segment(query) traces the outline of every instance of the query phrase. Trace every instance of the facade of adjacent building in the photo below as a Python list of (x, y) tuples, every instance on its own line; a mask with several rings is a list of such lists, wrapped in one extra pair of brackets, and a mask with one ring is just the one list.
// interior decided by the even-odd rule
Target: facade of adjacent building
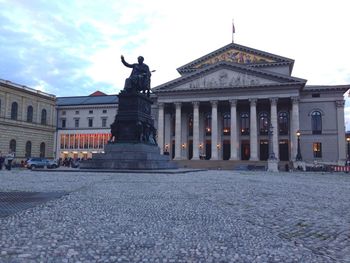
[(0, 80), (0, 151), (4, 154), (11, 152), (15, 153), (16, 161), (20, 161), (33, 156), (38, 157), (54, 158), (54, 134), (56, 130), (56, 118), (55, 101), (56, 97), (52, 95), (4, 80)]
[(92, 153), (98, 153), (103, 152), (104, 148), (111, 136), (110, 131), (110, 126), (113, 122), (117, 111), (117, 107), (118, 97), (115, 95), (107, 95), (100, 92), (96, 92), (88, 96), (68, 97), (57, 97), (57, 117), (56, 150), (56, 158), (60, 158), (87, 159), (92, 157)]
[[(267, 160), (269, 156), (269, 144), (271, 140), (273, 152), (279, 161), (292, 161), (296, 159), (298, 144), (297, 132), (300, 132), (300, 150), (304, 161), (311, 162), (317, 161), (337, 163), (343, 163), (346, 158), (344, 114), (344, 95), (349, 89), (350, 85), (324, 86), (306, 86), (307, 80), (291, 76), (294, 60), (233, 43), (223, 47), (191, 62), (177, 69), (181, 76), (152, 89), (157, 98), (156, 120), (158, 129), (158, 143), (162, 152), (167, 152), (174, 160), (197, 160), (201, 159), (214, 160)], [(273, 131), (269, 140), (269, 130)]]

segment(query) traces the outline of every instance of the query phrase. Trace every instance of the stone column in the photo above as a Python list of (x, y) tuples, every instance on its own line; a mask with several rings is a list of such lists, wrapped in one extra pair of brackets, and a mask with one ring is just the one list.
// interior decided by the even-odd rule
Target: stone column
[(160, 149), (160, 153), (163, 154), (164, 152), (164, 103), (158, 103), (158, 125), (157, 142)]
[(181, 160), (182, 156), (181, 158), (181, 102), (176, 102), (175, 104), (176, 108), (175, 115), (175, 154), (174, 159), (177, 160)]
[(277, 104), (278, 98), (272, 98), (270, 99), (271, 107), (271, 111), (270, 115), (271, 123), (273, 127), (273, 134), (272, 138), (273, 146), (273, 151), (275, 155), (275, 156), (279, 161), (279, 148), (278, 135), (278, 131), (277, 112)]
[(212, 112), (211, 135), (211, 160), (218, 160), (218, 150), (217, 146), (218, 142), (218, 113), (217, 111), (218, 101), (211, 101), (212, 108)]
[(238, 160), (238, 154), (239, 144), (237, 130), (237, 100), (233, 99), (235, 100), (230, 100), (231, 110), (230, 114), (231, 118), (230, 125), (230, 150), (230, 160)]
[(344, 164), (344, 162), (346, 159), (346, 153), (345, 134), (345, 130), (344, 111), (344, 107), (345, 101), (343, 100), (339, 100), (341, 101), (336, 101), (337, 115), (337, 120), (338, 140), (338, 163), (340, 164)]
[(257, 124), (256, 107), (257, 99), (250, 99), (250, 160), (254, 161), (258, 160), (257, 143), (258, 139), (257, 136)]
[(193, 102), (193, 155), (192, 160), (199, 160), (199, 102)]
[(297, 153), (297, 136), (296, 134), (299, 129), (299, 97), (292, 97), (292, 110), (291, 127), (290, 131), (291, 145), (291, 160), (295, 161)]

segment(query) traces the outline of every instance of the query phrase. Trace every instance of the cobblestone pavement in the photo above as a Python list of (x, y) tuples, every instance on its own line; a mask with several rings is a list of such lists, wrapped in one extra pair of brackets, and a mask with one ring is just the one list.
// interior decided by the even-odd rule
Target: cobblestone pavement
[(228, 171), (211, 171), (183, 174), (115, 174), (42, 172), (13, 170), (0, 172), (0, 192), (19, 191), (44, 192), (67, 191), (71, 193), (60, 198), (0, 219), (0, 262), (288, 262), (350, 262), (350, 174), (294, 173), (279, 173)]

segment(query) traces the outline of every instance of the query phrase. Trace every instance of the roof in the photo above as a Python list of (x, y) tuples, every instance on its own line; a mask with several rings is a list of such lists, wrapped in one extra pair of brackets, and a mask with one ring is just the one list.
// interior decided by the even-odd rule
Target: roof
[(31, 88), (24, 85), (22, 85), (6, 80), (0, 79), (0, 84), (1, 84), (6, 87), (13, 88), (20, 90), (24, 92), (29, 93), (33, 95), (37, 95), (48, 98), (52, 100), (53, 100), (57, 97), (56, 96), (52, 94), (46, 93), (42, 91)]
[(216, 50), (193, 61), (182, 66), (177, 69), (180, 74), (191, 72), (220, 61), (234, 62), (238, 62), (248, 66), (261, 65), (265, 66), (269, 64), (274, 65), (280, 65), (281, 63), (289, 65), (290, 71), (291, 72), (294, 64), (294, 60), (259, 50), (248, 47), (234, 43), (229, 44)]
[(108, 95), (100, 91), (95, 91), (95, 92), (89, 95), (90, 96), (105, 96)]
[(350, 89), (350, 85), (307, 85), (304, 87), (304, 91), (332, 91), (337, 90), (345, 92)]
[(57, 106), (61, 106), (80, 105), (86, 105), (107, 104), (117, 104), (118, 102), (118, 96), (116, 95), (103, 95), (93, 96), (89, 95), (91, 96), (86, 96), (66, 97), (57, 97), (56, 104), (57, 102)]

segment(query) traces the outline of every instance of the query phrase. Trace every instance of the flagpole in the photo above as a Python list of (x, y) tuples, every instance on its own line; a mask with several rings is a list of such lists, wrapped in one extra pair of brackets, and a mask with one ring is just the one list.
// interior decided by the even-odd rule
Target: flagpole
[(234, 21), (232, 18), (232, 43), (234, 43), (234, 37), (235, 29), (234, 25)]

